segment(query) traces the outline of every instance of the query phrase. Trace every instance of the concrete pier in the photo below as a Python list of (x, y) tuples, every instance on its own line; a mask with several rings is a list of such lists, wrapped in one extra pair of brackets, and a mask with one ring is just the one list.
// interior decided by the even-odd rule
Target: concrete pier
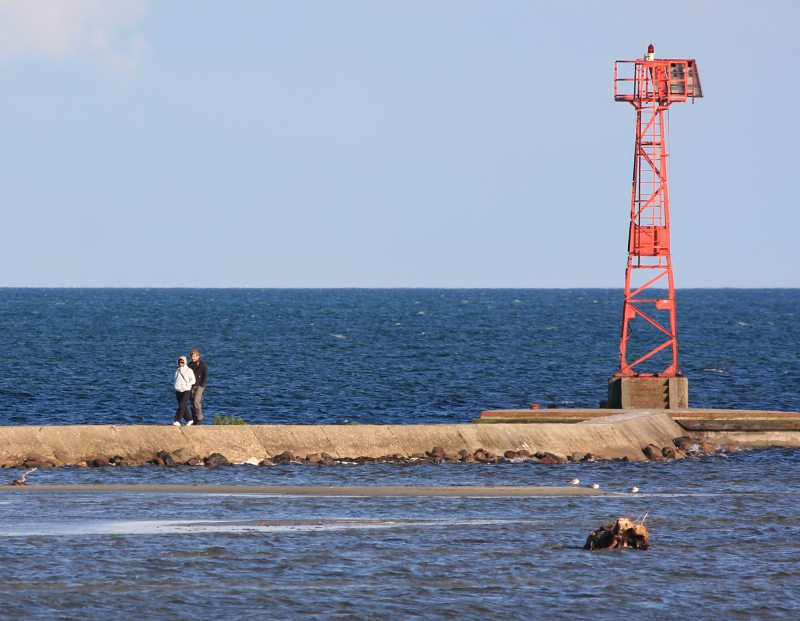
[[(744, 448), (784, 447), (795, 448), (800, 447), (800, 412), (760, 410), (740, 410), (701, 408), (677, 408), (665, 410), (625, 410), (629, 413), (662, 412), (680, 427), (681, 435), (700, 441), (705, 441)], [(570, 424), (592, 421), (601, 421), (619, 415), (620, 410), (611, 408), (602, 409), (513, 409), (484, 411), (475, 423), (492, 424), (527, 423), (532, 424)]]
[(116, 458), (123, 463), (148, 463), (159, 453), (169, 453), (179, 464), (221, 453), (232, 463), (258, 463), (288, 452), (301, 458), (326, 453), (333, 459), (392, 457), (399, 460), (423, 455), (439, 446), (450, 456), (482, 450), (501, 456), (508, 451), (526, 451), (530, 454), (546, 453), (565, 458), (589, 454), (599, 459), (645, 460), (656, 449), (673, 448), (676, 437), (726, 448), (800, 447), (800, 412), (780, 412), (685, 409), (665, 410), (569, 409), (488, 410), (473, 424), (443, 425), (204, 425), (191, 427), (118, 425), (72, 426), (28, 426), (0, 427), (0, 467), (11, 467), (29, 463), (58, 466), (84, 464)]
[(55, 465), (76, 464), (100, 458), (118, 457), (143, 463), (161, 451), (187, 458), (220, 453), (232, 462), (259, 461), (287, 452), (304, 457), (309, 454), (325, 452), (335, 458), (378, 457), (397, 454), (408, 458), (440, 446), (450, 455), (483, 449), (502, 456), (505, 451), (547, 452), (562, 456), (591, 453), (599, 458), (644, 460), (643, 447), (653, 444), (660, 447), (672, 446), (673, 439), (685, 433), (665, 412), (618, 412), (614, 415), (571, 425), (558, 424), (428, 425), (250, 425), (236, 426), (204, 425), (195, 427), (151, 426), (34, 426), (0, 427), (0, 466), (16, 466), (27, 460)]

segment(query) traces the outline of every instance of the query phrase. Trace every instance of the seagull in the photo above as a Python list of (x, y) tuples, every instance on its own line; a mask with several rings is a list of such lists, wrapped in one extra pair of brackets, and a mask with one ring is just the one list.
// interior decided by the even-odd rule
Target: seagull
[(16, 485), (21, 486), (27, 484), (26, 477), (30, 474), (36, 471), (39, 467), (35, 467), (28, 470), (24, 473), (20, 479), (17, 479), (11, 482), (9, 485)]
[(591, 486), (592, 489), (599, 489), (600, 487), (600, 485), (596, 483), (593, 483)]
[(632, 493), (635, 493), (639, 492), (639, 488), (635, 486), (634, 486), (630, 488), (630, 492)]
[(580, 481), (578, 478), (573, 478), (570, 482), (569, 481), (570, 485), (577, 485), (581, 482)]

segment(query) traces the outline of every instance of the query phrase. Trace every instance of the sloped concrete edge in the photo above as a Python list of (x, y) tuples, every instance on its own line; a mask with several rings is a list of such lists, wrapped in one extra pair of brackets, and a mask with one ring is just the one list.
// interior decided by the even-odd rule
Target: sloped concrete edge
[(250, 425), (181, 427), (165, 426), (36, 426), (0, 427), (0, 466), (17, 465), (28, 459), (63, 465), (116, 456), (142, 463), (161, 451), (202, 458), (215, 453), (223, 453), (232, 463), (266, 459), (287, 451), (300, 456), (325, 451), (335, 458), (354, 457), (412, 456), (440, 446), (451, 455), (463, 450), (470, 452), (482, 449), (501, 455), (506, 451), (548, 452), (565, 456), (575, 453), (590, 453), (598, 458), (644, 460), (642, 449), (648, 445), (666, 446), (683, 433), (682, 429), (664, 412), (634, 412), (575, 424), (413, 425)]

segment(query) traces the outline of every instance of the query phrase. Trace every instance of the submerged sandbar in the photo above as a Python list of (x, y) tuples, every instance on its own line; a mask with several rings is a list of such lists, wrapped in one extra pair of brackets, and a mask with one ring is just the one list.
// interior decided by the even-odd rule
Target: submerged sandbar
[(568, 486), (365, 486), (304, 486), (214, 485), (170, 484), (97, 484), (35, 485), (30, 484), (22, 486), (7, 485), (0, 487), (0, 491), (43, 492), (57, 493), (62, 492), (78, 492), (101, 493), (116, 492), (222, 494), (248, 494), (331, 497), (490, 497), (503, 498), (508, 497), (585, 496), (602, 495), (610, 493), (588, 487)]

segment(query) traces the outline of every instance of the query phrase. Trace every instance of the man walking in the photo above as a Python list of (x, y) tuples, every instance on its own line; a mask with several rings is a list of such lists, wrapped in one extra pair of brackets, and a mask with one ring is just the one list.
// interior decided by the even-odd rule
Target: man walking
[(201, 359), (199, 350), (195, 348), (191, 350), (191, 357), (192, 361), (188, 365), (194, 373), (195, 377), (195, 383), (192, 387), (191, 394), (191, 411), (194, 424), (198, 424), (203, 420), (202, 405), (202, 399), (208, 375), (207, 366), (204, 360)]

